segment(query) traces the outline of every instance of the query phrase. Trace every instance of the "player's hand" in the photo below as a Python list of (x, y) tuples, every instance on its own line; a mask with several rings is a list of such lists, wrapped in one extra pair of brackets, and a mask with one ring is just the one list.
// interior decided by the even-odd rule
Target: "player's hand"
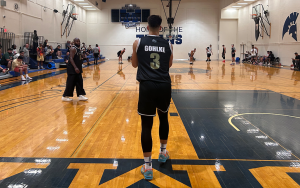
[(75, 71), (78, 75), (80, 72), (80, 71), (76, 66)]

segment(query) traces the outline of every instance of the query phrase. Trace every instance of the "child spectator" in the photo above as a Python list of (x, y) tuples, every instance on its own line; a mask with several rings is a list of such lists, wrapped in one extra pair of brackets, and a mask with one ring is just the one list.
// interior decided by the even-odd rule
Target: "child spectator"
[[(23, 58), (24, 57), (20, 56), (18, 58), (13, 61), (12, 66), (12, 71), (13, 69), (15, 73), (16, 72), (20, 73), (21, 77), (22, 82), (23, 81), (26, 81), (27, 79), (31, 79), (29, 80), (33, 79), (28, 76), (27, 64), (26, 66), (23, 62)], [(23, 73), (23, 71), (26, 75), (26, 78), (24, 78)]]
[[(43, 65), (44, 57), (44, 49), (42, 45), (42, 43), (40, 43), (38, 48), (37, 49), (37, 57), (38, 69), (44, 69)], [(41, 63), (41, 68), (40, 66)]]

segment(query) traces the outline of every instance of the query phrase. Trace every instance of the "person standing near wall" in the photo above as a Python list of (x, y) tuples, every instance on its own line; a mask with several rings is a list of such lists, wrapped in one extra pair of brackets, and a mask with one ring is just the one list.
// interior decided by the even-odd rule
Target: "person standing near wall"
[(295, 58), (292, 58), (294, 67), (294, 70), (299, 70), (300, 68), (300, 57), (296, 51), (295, 54)]
[(223, 61), (225, 64), (225, 59), (226, 49), (225, 45), (222, 45), (222, 55)]
[(126, 49), (124, 47), (124, 49), (119, 51), (118, 54), (119, 60), (119, 64), (123, 64), (122, 59), (123, 54), (124, 54)]
[(236, 47), (235, 49), (234, 44), (232, 44), (231, 52), (232, 56), (232, 63), (229, 65), (234, 65), (235, 59)]
[(43, 65), (44, 59), (44, 49), (42, 45), (42, 43), (40, 43), (39, 47), (36, 49), (37, 53), (37, 61), (38, 69), (44, 69)]
[(26, 43), (23, 48), (24, 53), (24, 57), (23, 60), (26, 65), (29, 65), (30, 56), (29, 55), (29, 45), (30, 44)]
[(96, 44), (96, 46), (93, 50), (94, 60), (94, 64), (98, 65), (97, 64), (98, 62), (98, 58), (100, 54), (100, 51), (98, 47), (98, 44)]
[(213, 55), (212, 49), (212, 45), (210, 45), (210, 46), (206, 48), (207, 58), (206, 62), (210, 62), (211, 60), (211, 55)]
[(37, 32), (38, 31), (34, 30), (33, 39), (33, 53), (34, 53), (38, 52), (36, 51), (38, 47), (38, 42), (39, 38), (38, 37)]
[(75, 45), (70, 48), (70, 56), (69, 61), (67, 64), (67, 76), (68, 74), (65, 91), (62, 97), (62, 101), (69, 102), (73, 100), (69, 97), (73, 97), (74, 89), (76, 86), (76, 92), (79, 99), (79, 100), (84, 101), (88, 100), (88, 98), (84, 96), (86, 95), (85, 91), (83, 87), (82, 68), (82, 62), (83, 64), (82, 58), (82, 54), (80, 48), (80, 39), (76, 38), (74, 40), (74, 44)]
[(190, 65), (193, 65), (194, 60), (195, 61), (194, 57), (195, 51), (196, 53), (196, 48), (193, 49), (195, 50), (191, 50), (190, 55)]

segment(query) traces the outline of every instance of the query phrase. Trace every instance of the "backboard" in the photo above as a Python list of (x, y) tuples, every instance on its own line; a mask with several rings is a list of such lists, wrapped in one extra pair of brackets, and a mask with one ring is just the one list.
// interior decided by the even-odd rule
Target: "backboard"
[(257, 5), (256, 5), (252, 7), (252, 19), (256, 18), (257, 17), (261, 17), (263, 13), (262, 11), (263, 9), (261, 4)]
[(178, 28), (173, 28), (171, 29), (167, 28), (169, 29), (164, 29), (163, 36), (164, 39), (169, 40), (177, 39), (178, 37)]

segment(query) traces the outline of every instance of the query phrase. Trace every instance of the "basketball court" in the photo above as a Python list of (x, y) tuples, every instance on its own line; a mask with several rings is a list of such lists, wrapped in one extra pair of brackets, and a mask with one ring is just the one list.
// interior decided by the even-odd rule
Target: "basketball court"
[[(30, 6), (47, 7), (47, 16), (60, 16), (55, 31), (61, 44), (78, 36), (85, 43), (94, 47), (97, 42), (101, 48), (101, 54), (106, 57), (97, 65), (92, 64), (83, 68), (83, 84), (89, 101), (79, 101), (75, 96), (73, 102), (63, 102), (61, 98), (66, 86), (67, 72), (66, 68), (46, 69), (29, 73), (32, 81), (20, 81), (19, 77), (0, 79), (0, 187), (18, 188), (45, 187), (53, 188), (134, 187), (271, 187), (300, 187), (300, 89), (300, 71), (291, 70), (291, 59), (300, 48), (293, 35), (291, 26), (286, 34), (284, 27), (287, 18), (293, 19), (294, 12), (299, 12), (300, 1), (288, 0), (292, 5), (285, 4), (281, 1), (240, 1), (230, 4), (226, 0), (204, 1), (181, 0), (165, 1), (133, 1), (110, 0), (93, 2), (84, 0), (93, 10), (88, 10), (76, 1), (67, 1), (51, 3), (39, 0), (22, 3), (16, 0), (13, 4), (21, 4), (20, 13)], [(140, 171), (144, 161), (141, 143), (141, 119), (137, 111), (139, 95), (139, 83), (136, 79), (137, 71), (127, 59), (132, 53), (132, 44), (135, 39), (147, 35), (145, 18), (153, 14), (159, 14), (163, 19), (163, 28), (160, 34), (174, 45), (174, 60), (170, 72), (172, 83), (172, 97), (169, 113), (170, 130), (168, 144), (170, 159), (164, 164), (158, 163), (159, 147), (159, 118), (155, 116), (152, 133), (153, 141), (153, 164), (154, 180), (146, 181)], [(243, 62), (247, 51), (251, 50), (251, 45), (256, 45), (261, 56), (271, 50), (281, 61), (270, 66)], [(0, 15), (14, 15), (10, 7), (11, 2), (6, 1), (7, 5), (0, 8)], [(240, 60), (231, 65), (231, 44), (235, 45), (236, 55)], [(205, 48), (211, 44), (213, 51), (210, 62), (206, 62)], [(188, 53), (196, 47), (195, 62), (190, 66)], [(126, 47), (122, 65), (118, 63), (117, 52)], [(226, 62), (222, 62), (222, 44), (227, 47)], [(31, 24), (24, 12), (23, 24)], [(12, 31), (7, 20), (3, 23)], [(70, 11), (74, 5), (78, 11)], [(53, 13), (53, 9), (57, 9), (59, 13)], [(45, 38), (53, 39), (45, 34)]]

